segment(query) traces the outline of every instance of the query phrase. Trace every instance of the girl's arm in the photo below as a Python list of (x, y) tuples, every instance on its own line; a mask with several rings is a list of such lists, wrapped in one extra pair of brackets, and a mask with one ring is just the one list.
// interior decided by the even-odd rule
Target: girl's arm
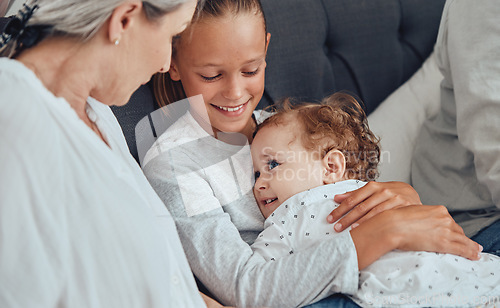
[[(179, 171), (180, 161), (171, 162), (166, 154), (151, 160), (145, 167), (144, 171), (156, 191), (166, 204), (175, 221), (182, 244), (192, 270), (197, 277), (221, 303), (228, 305), (243, 306), (279, 306), (292, 307), (305, 305), (334, 293), (353, 294), (358, 288), (358, 267), (355, 247), (348, 232), (339, 236), (334, 240), (326, 241), (311, 249), (288, 256), (275, 261), (267, 262), (260, 256), (253, 253), (251, 248), (241, 237), (231, 219), (241, 219), (241, 217), (231, 217), (223, 210), (212, 189), (198, 166), (193, 164), (192, 171), (184, 170), (179, 178), (179, 172), (173, 172), (174, 168)], [(179, 188), (179, 181), (187, 180), (195, 186), (187, 192), (190, 196), (190, 205), (186, 206), (182, 195), (187, 193)], [(198, 214), (187, 216), (187, 209), (191, 212), (197, 208)], [(175, 155), (183, 159), (187, 159), (182, 155)], [(183, 167), (190, 165), (184, 161)], [(183, 178), (189, 174), (189, 179)]]
[[(466, 237), (462, 229), (453, 219), (444, 206), (422, 206), (418, 195), (411, 185), (401, 182), (369, 182), (358, 190), (335, 196), (335, 202), (342, 202), (327, 218), (330, 223), (340, 219), (335, 225), (335, 230), (339, 232), (354, 223), (360, 225), (350, 232), (357, 248), (359, 268), (362, 269), (370, 264), (387, 252), (387, 247), (404, 250), (417, 250), (455, 254), (473, 260), (478, 259), (478, 254), (482, 249), (477, 243)], [(373, 241), (383, 243), (378, 248), (372, 249)], [(365, 232), (372, 229), (374, 232)]]
[(331, 212), (327, 219), (331, 223), (339, 220), (335, 225), (335, 230), (339, 232), (344, 230), (348, 227), (355, 223), (359, 224), (365, 221), (379, 213), (392, 208), (410, 205), (411, 204), (421, 204), (418, 194), (411, 185), (401, 182), (377, 182), (371, 181), (359, 189), (340, 195), (335, 196), (335, 201), (341, 204), (336, 209)]
[(385, 211), (377, 215), (350, 231), (357, 250), (359, 269), (361, 270), (389, 251), (395, 249), (414, 251), (427, 251), (456, 254), (474, 260), (479, 259), (479, 254), (482, 249), (480, 245), (466, 237), (462, 229), (453, 219), (444, 206), (411, 205)]

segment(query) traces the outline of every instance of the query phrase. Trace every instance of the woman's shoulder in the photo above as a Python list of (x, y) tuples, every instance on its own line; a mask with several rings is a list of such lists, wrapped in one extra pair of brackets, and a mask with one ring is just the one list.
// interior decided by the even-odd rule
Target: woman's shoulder
[(1, 95), (0, 104), (2, 113), (4, 113), (8, 110), (20, 110), (29, 104), (31, 108), (37, 108), (38, 106), (32, 103), (33, 100), (41, 99), (41, 96), (46, 96), (48, 92), (34, 73), (25, 66), (19, 61), (6, 58), (0, 58), (0, 91)]
[[(77, 116), (75, 112), (63, 98), (56, 97), (49, 91), (44, 86), (34, 73), (20, 62), (15, 60), (4, 58), (0, 58), (0, 122), (4, 131), (9, 132), (4, 138), (19, 140), (36, 136), (54, 135), (53, 128), (63, 122), (66, 123), (77, 120)], [(11, 134), (15, 131), (15, 135)]]

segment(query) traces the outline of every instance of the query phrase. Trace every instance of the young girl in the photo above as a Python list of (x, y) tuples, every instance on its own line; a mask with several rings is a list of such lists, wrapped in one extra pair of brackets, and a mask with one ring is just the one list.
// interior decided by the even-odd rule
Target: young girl
[[(459, 234), (453, 222), (447, 225), (448, 233), (434, 234), (443, 220), (450, 218), (447, 213), (436, 213), (419, 206), (410, 206), (403, 210), (389, 210), (375, 217), (354, 237), (344, 232), (337, 238), (275, 262), (267, 262), (260, 256), (254, 255), (250, 246), (263, 228), (263, 219), (253, 197), (252, 163), (249, 148), (256, 125), (266, 117), (266, 113), (254, 111), (264, 91), (265, 58), (270, 36), (266, 30), (264, 15), (259, 0), (208, 0), (201, 11), (194, 13), (197, 18), (181, 36), (175, 46), (170, 73), (156, 78), (159, 101), (170, 103), (189, 96), (190, 110), (161, 136), (146, 155), (143, 164), (145, 174), (174, 217), (190, 266), (197, 277), (222, 303), (240, 306), (299, 306), (311, 303), (334, 293), (354, 293), (358, 288), (358, 267), (364, 267), (394, 248), (423, 249), (423, 238), (433, 238), (424, 245), (429, 250), (460, 251), (470, 258), (477, 257), (478, 245)], [(413, 190), (404, 184), (387, 183), (365, 186), (351, 196), (369, 205), (368, 211), (380, 204), (398, 205), (401, 196), (411, 203), (416, 203)], [(223, 142), (236, 134), (243, 136), (245, 143)], [(405, 229), (409, 227), (419, 231), (421, 239)], [(453, 234), (455, 242), (445, 241), (445, 234)], [(336, 305), (347, 298), (333, 299)], [(390, 191), (389, 197), (379, 192)], [(378, 224), (386, 225), (385, 229), (378, 228)]]
[[(254, 251), (268, 261), (276, 261), (340, 235), (331, 231), (331, 226), (322, 218), (336, 206), (332, 201), (333, 196), (357, 189), (376, 177), (379, 152), (378, 141), (368, 127), (366, 116), (355, 99), (348, 94), (338, 93), (324, 99), (320, 104), (305, 104), (295, 107), (289, 105), (260, 124), (251, 149), (256, 175), (254, 193), (260, 209), (265, 219), (265, 229), (251, 246)], [(415, 307), (438, 306), (452, 307), (477, 306), (483, 299), (500, 294), (500, 257), (484, 253), (479, 261), (472, 261), (458, 256), (425, 252), (391, 251), (360, 272), (359, 288), (353, 297), (357, 303), (363, 306), (411, 306)]]

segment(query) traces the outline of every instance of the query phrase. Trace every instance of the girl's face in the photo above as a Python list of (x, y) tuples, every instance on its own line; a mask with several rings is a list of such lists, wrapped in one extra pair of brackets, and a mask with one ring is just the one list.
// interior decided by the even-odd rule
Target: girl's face
[(263, 94), (264, 88), (264, 79), (266, 63), (265, 58), (270, 35), (266, 35), (262, 16), (247, 13), (243, 13), (236, 16), (230, 15), (223, 17), (205, 19), (190, 26), (190, 31), (185, 32), (177, 47), (176, 56), (172, 61), (170, 73), (173, 80), (181, 80), (187, 97), (203, 94), (204, 104), (200, 106), (207, 110), (196, 111), (198, 107), (190, 106), (194, 111), (200, 114), (207, 113), (214, 131), (231, 132), (240, 132), (251, 138), (253, 130), (252, 114)]

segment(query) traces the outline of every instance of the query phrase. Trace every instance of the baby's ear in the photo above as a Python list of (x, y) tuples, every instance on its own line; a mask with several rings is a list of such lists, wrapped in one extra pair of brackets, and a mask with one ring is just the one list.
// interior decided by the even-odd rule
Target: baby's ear
[(331, 184), (339, 181), (344, 180), (344, 175), (346, 166), (346, 162), (344, 154), (338, 150), (333, 149), (326, 153), (322, 160), (322, 163), (325, 170), (324, 174), (323, 179), (324, 184)]

